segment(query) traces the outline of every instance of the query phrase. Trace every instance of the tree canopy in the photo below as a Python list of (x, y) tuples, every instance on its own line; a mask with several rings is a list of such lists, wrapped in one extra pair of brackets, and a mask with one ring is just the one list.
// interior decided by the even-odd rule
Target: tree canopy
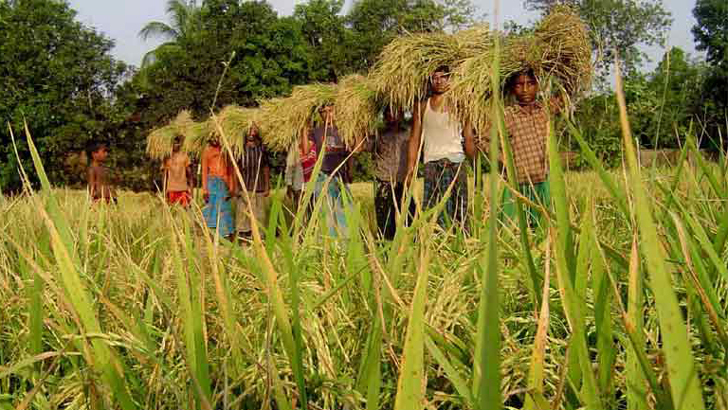
[[(17, 0), (10, 2), (0, 2), (0, 77), (3, 83), (0, 92), (0, 188), (18, 187), (19, 181), (16, 158), (7, 125), (11, 123), (16, 135), (22, 157), (27, 159), (22, 124), (26, 121), (53, 178), (60, 182), (67, 182), (70, 177), (64, 170), (62, 165), (69, 152), (83, 149), (90, 139), (111, 135), (120, 120), (120, 113), (116, 110), (113, 97), (120, 83), (129, 74), (128, 67), (111, 56), (112, 40), (75, 20), (76, 13), (64, 2), (44, 0)], [(33, 168), (25, 166), (28, 172)]]
[(638, 70), (646, 57), (646, 53), (639, 47), (643, 46), (664, 45), (671, 22), (670, 14), (664, 7), (661, 0), (525, 0), (526, 7), (532, 10), (537, 10), (545, 13), (557, 5), (568, 5), (576, 9), (591, 29), (593, 44), (598, 55), (598, 67), (603, 75), (607, 74), (616, 60), (615, 49), (619, 54), (619, 58), (627, 72), (634, 72)]

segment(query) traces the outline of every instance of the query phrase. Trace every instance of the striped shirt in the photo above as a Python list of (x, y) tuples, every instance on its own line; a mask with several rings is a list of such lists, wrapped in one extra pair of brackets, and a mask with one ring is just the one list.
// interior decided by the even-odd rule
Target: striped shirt
[(265, 192), (268, 188), (262, 171), (268, 166), (268, 156), (264, 146), (258, 145), (250, 146), (246, 145), (238, 164), (242, 175), (243, 181), (248, 191), (253, 192)]

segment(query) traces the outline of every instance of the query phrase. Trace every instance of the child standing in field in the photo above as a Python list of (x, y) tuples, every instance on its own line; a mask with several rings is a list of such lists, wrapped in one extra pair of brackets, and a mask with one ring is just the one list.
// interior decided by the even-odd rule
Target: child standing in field
[[(247, 199), (242, 189), (237, 190), (236, 225), (238, 234), (241, 239), (250, 239), (252, 231), (252, 218), (255, 218), (259, 226), (265, 226), (266, 220), (267, 201), (270, 193), (270, 169), (267, 151), (262, 143), (257, 126), (253, 124), (248, 131), (244, 150), (238, 164), (244, 186), (248, 194)], [(250, 201), (250, 210), (248, 206), (248, 197)]]
[(108, 156), (108, 148), (106, 144), (102, 143), (93, 143), (88, 152), (91, 162), (87, 172), (87, 182), (89, 195), (94, 202), (103, 201), (107, 203), (112, 202), (116, 202), (116, 195), (109, 181), (110, 170), (104, 164)]
[(202, 182), (203, 196), (206, 204), (203, 210), (203, 215), (208, 228), (217, 230), (220, 236), (228, 238), (232, 237), (234, 226), (233, 228), (232, 211), (230, 201), (231, 196), (230, 193), (232, 185), (232, 174), (230, 171), (229, 163), (223, 153), (218, 140), (214, 136), (202, 154)]
[(176, 137), (174, 141), (172, 155), (164, 161), (163, 168), (165, 175), (165, 189), (167, 201), (171, 205), (178, 204), (185, 208), (189, 206), (191, 198), (192, 183), (193, 179), (190, 159), (187, 154), (181, 151), (181, 137)]
[[(548, 181), (549, 167), (547, 160), (546, 142), (549, 130), (549, 113), (544, 105), (537, 100), (539, 85), (533, 70), (526, 70), (512, 76), (507, 83), (507, 89), (515, 97), (516, 103), (507, 107), (504, 112), (505, 127), (508, 134), (513, 156), (519, 192), (533, 202), (550, 207), (550, 193)], [(516, 211), (513, 197), (510, 191), (506, 188), (503, 199), (504, 213), (513, 220)], [(540, 221), (540, 214), (529, 206), (527, 210), (530, 223), (537, 226)], [(550, 115), (560, 111), (560, 105), (557, 100), (553, 100), (549, 105)]]

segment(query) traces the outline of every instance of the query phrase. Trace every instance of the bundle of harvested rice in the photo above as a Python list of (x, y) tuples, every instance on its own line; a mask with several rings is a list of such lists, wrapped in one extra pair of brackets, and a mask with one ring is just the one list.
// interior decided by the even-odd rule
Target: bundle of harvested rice
[(335, 119), (340, 135), (351, 150), (363, 139), (376, 134), (378, 126), (379, 116), (382, 106), (377, 97), (377, 93), (369, 78), (359, 75), (350, 75), (341, 80), (337, 87), (335, 102)]
[(244, 150), (245, 139), (249, 132), (251, 127), (255, 125), (258, 126), (258, 118), (261, 111), (257, 108), (245, 108), (233, 105), (224, 108), (217, 117), (220, 123), (220, 127), (233, 151), (234, 155), (238, 156), (242, 154)]
[(394, 40), (384, 48), (371, 73), (372, 82), (378, 94), (397, 108), (410, 109), (414, 102), (422, 99), (426, 96), (431, 75), (439, 66), (449, 66), (452, 70), (467, 58), (491, 53), (493, 41), (492, 34), (487, 25), (481, 25), (455, 34), (435, 33), (408, 34)]
[(264, 143), (272, 150), (287, 150), (305, 131), (309, 124), (314, 125), (320, 121), (317, 112), (319, 108), (335, 102), (336, 92), (336, 86), (331, 84), (318, 84), (296, 86), (289, 97), (273, 99), (261, 102), (259, 124)]
[(182, 110), (168, 125), (152, 131), (147, 138), (147, 146), (146, 151), (149, 156), (154, 159), (163, 159), (171, 155), (174, 139), (179, 136), (184, 141), (194, 124), (190, 111)]
[(185, 135), (184, 146), (185, 151), (196, 156), (200, 155), (206, 146), (209, 140), (215, 133), (215, 128), (212, 119), (207, 119), (207, 120), (196, 122), (189, 126)]
[(189, 130), (185, 140), (185, 149), (190, 152), (199, 154), (205, 149), (211, 138), (221, 138), (220, 131), (222, 131), (226, 140), (230, 145), (235, 156), (241, 155), (244, 148), (244, 138), (248, 131), (251, 125), (255, 123), (258, 113), (258, 109), (252, 108), (245, 108), (234, 105), (231, 105), (224, 108), (218, 113), (205, 121), (194, 124)]
[[(502, 90), (503, 85), (513, 74), (527, 70), (532, 70), (542, 85), (552, 82), (560, 84), (566, 101), (588, 90), (591, 84), (592, 74), (591, 50), (586, 25), (574, 11), (567, 7), (558, 7), (539, 23), (533, 35), (506, 37), (502, 48), (499, 69)], [(493, 63), (493, 53), (485, 53), (467, 59), (454, 71), (448, 96), (448, 103), (462, 120), (471, 120), (479, 134), (486, 134), (492, 111), (491, 107)]]

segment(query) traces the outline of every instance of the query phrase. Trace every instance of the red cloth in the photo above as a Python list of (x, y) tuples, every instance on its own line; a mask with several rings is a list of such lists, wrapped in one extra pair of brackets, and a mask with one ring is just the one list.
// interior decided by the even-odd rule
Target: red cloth
[(167, 200), (170, 205), (178, 204), (184, 207), (188, 207), (190, 203), (191, 199), (191, 194), (187, 191), (169, 191), (167, 194)]
[(316, 146), (313, 144), (311, 144), (309, 152), (307, 154), (301, 155), (301, 163), (303, 172), (304, 182), (309, 182), (317, 160), (317, 155)]

